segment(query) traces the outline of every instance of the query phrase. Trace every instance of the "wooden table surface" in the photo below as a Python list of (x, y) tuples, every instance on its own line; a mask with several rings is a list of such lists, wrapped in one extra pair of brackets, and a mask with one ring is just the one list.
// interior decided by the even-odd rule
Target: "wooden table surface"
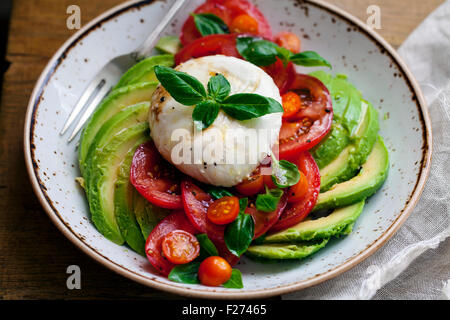
[[(54, 53), (74, 32), (66, 28), (66, 8), (75, 2), (81, 9), (83, 25), (104, 11), (124, 1), (121, 0), (104, 0), (100, 1), (84, 0), (14, 0), (10, 26), (6, 60), (12, 63), (4, 76), (4, 80), (0, 110), (0, 299), (82, 299), (135, 298), (140, 299), (159, 298), (170, 299), (179, 297), (145, 287), (122, 277), (95, 262), (85, 255), (63, 236), (51, 222), (42, 208), (32, 190), (25, 167), (22, 147), (24, 118), (29, 97), (37, 79), (48, 61)], [(395, 47), (399, 46), (413, 29), (433, 10), (444, 0), (327, 0), (331, 3), (344, 9), (365, 21), (367, 20), (367, 7), (374, 4), (380, 6), (382, 29), (378, 31)], [(70, 265), (78, 265), (81, 269), (81, 290), (68, 290), (66, 286), (67, 275), (66, 268)]]

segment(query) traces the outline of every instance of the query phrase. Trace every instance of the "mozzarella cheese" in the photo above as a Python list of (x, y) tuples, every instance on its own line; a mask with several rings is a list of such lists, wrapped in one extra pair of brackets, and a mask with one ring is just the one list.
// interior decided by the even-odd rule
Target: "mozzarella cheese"
[[(176, 102), (160, 84), (152, 97), (149, 118), (149, 123), (151, 130), (151, 136), (157, 148), (163, 157), (174, 165), (182, 172), (202, 182), (217, 186), (230, 187), (239, 183), (249, 176), (270, 152), (273, 145), (277, 142), (282, 120), (282, 113), (274, 113), (250, 120), (240, 121), (230, 117), (221, 110), (213, 124), (204, 131), (197, 129), (192, 118), (193, 106), (186, 106)], [(192, 59), (180, 65), (176, 69), (194, 76), (206, 87), (210, 77), (220, 73), (228, 80), (231, 86), (231, 94), (242, 93), (254, 93), (272, 98), (281, 103), (279, 91), (272, 78), (260, 68), (246, 61), (237, 58), (220, 55)]]

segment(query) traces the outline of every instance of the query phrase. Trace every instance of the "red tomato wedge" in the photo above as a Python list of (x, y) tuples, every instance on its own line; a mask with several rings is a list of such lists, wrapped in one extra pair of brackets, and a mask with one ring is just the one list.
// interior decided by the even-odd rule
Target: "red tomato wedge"
[(160, 155), (153, 142), (149, 141), (139, 146), (135, 152), (132, 162), (130, 173), (130, 181), (139, 193), (143, 196), (150, 202), (159, 207), (170, 209), (182, 209), (182, 204), (179, 185), (180, 181), (179, 172)]
[(155, 269), (156, 268), (160, 273), (167, 276), (175, 265), (165, 258), (162, 254), (162, 243), (166, 235), (175, 230), (182, 230), (196, 235), (198, 232), (187, 219), (183, 211), (177, 211), (172, 213), (163, 219), (151, 232), (146, 242), (145, 249), (146, 254), (149, 261)]
[(236, 48), (236, 42), (237, 34), (218, 34), (216, 35), (211, 35), (200, 38), (192, 42), (181, 49), (175, 56), (175, 64), (177, 65), (186, 61), (193, 58), (197, 58), (205, 56), (215, 55), (220, 54), (233, 57), (242, 58)]
[(320, 176), (319, 169), (314, 159), (308, 151), (305, 151), (300, 154), (295, 162), (298, 168), (306, 177), (308, 183), (308, 187), (303, 197), (300, 201), (293, 203), (288, 203), (288, 204), (282, 213), (277, 223), (272, 226), (269, 231), (271, 233), (278, 231), (284, 230), (304, 220), (316, 204), (320, 189)]
[(330, 131), (333, 117), (332, 101), (328, 90), (321, 81), (314, 77), (302, 74), (296, 74), (295, 78), (289, 86), (288, 91), (294, 92), (300, 96), (302, 105), (298, 113), (283, 122), (280, 132), (279, 147), (279, 159), (295, 159), (298, 154), (304, 150), (308, 150), (320, 142), (327, 134)]
[[(180, 50), (175, 56), (175, 64), (177, 65), (193, 58), (220, 54), (234, 57), (242, 59), (242, 57), (236, 49), (236, 38), (242, 35), (236, 34), (219, 34), (202, 37), (192, 42)], [(288, 88), (295, 78), (296, 74), (294, 66), (291, 62), (285, 67), (281, 60), (277, 59), (277, 62), (269, 66), (263, 68), (273, 79), (280, 91), (280, 94), (287, 92)]]
[(162, 243), (162, 250), (166, 259), (175, 264), (185, 264), (190, 262), (197, 258), (199, 254), (200, 250), (200, 245), (198, 241), (195, 236), (191, 233), (187, 232), (183, 230), (174, 230), (164, 236)]
[[(251, 28), (247, 28), (246, 32), (252, 31), (252, 34), (262, 36), (268, 39), (272, 39), (272, 33), (270, 25), (262, 13), (251, 3), (246, 0), (207, 0), (193, 12), (197, 14), (202, 13), (211, 13), (221, 18), (230, 28), (230, 32), (238, 32), (233, 28), (240, 25), (240, 21), (245, 16), (249, 16), (251, 19), (253, 27)], [(201, 37), (201, 35), (197, 29), (194, 20), (192, 16), (190, 16), (183, 25), (180, 37), (180, 41), (184, 46)], [(251, 20), (247, 18), (246, 20)]]
[(181, 184), (182, 196), (185, 213), (192, 225), (201, 233), (206, 233), (208, 237), (215, 245), (218, 250), (220, 256), (224, 258), (232, 265), (236, 264), (238, 262), (239, 258), (232, 254), (228, 249), (225, 243), (224, 237), (225, 225), (217, 225), (211, 222), (207, 217), (207, 212), (209, 207), (215, 200), (207, 193), (197, 186), (190, 180), (184, 180)]
[(255, 206), (250, 204), (245, 211), (248, 214), (252, 215), (255, 223), (254, 239), (258, 238), (265, 233), (278, 221), (286, 206), (288, 197), (286, 193), (284, 193), (279, 202), (275, 211), (269, 212), (264, 212), (257, 210)]

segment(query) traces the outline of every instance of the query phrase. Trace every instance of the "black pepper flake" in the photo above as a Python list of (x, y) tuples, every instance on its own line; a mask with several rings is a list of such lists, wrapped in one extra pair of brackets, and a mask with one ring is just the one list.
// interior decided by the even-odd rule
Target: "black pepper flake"
[(329, 109), (325, 109), (326, 114), (327, 113), (330, 113), (332, 111)]
[(164, 102), (165, 101), (165, 97), (163, 95), (160, 99), (160, 102)]
[(214, 166), (217, 166), (217, 164), (218, 163), (214, 162)]

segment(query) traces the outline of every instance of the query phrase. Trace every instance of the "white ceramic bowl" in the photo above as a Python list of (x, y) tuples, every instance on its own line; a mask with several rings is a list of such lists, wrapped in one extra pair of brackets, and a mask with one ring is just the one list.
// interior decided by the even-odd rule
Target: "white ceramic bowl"
[[(67, 144), (67, 136), (61, 137), (59, 133), (70, 112), (89, 81), (107, 61), (117, 55), (133, 50), (155, 26), (173, 1), (147, 1), (127, 2), (103, 14), (86, 25), (61, 47), (48, 64), (37, 83), (30, 100), (25, 122), (24, 147), (27, 166), (34, 189), (48, 215), (65, 236), (86, 253), (107, 267), (131, 279), (154, 288), (193, 297), (222, 298), (260, 298), (295, 291), (327, 280), (349, 269), (379, 249), (394, 233), (410, 214), (422, 191), (430, 168), (431, 152), (431, 128), (426, 106), (418, 85), (396, 52), (379, 36), (354, 17), (337, 8), (319, 1), (264, 0), (256, 3), (270, 22), (275, 33), (282, 30), (290, 30), (302, 36), (302, 50), (315, 50), (332, 63), (334, 73), (344, 73), (363, 92), (363, 96), (377, 107), (380, 117), (380, 131), (389, 149), (391, 166), (388, 179), (380, 191), (369, 200), (349, 237), (333, 241), (311, 258), (300, 261), (277, 264), (260, 264), (243, 258), (238, 267), (243, 273), (244, 289), (213, 288), (197, 285), (186, 285), (172, 282), (154, 272), (147, 260), (124, 246), (119, 246), (105, 239), (89, 221), (89, 211), (84, 192), (74, 180), (80, 174), (77, 165), (76, 142)], [(201, 1), (192, 1), (183, 16), (175, 19), (168, 33), (177, 34), (188, 13)]]

